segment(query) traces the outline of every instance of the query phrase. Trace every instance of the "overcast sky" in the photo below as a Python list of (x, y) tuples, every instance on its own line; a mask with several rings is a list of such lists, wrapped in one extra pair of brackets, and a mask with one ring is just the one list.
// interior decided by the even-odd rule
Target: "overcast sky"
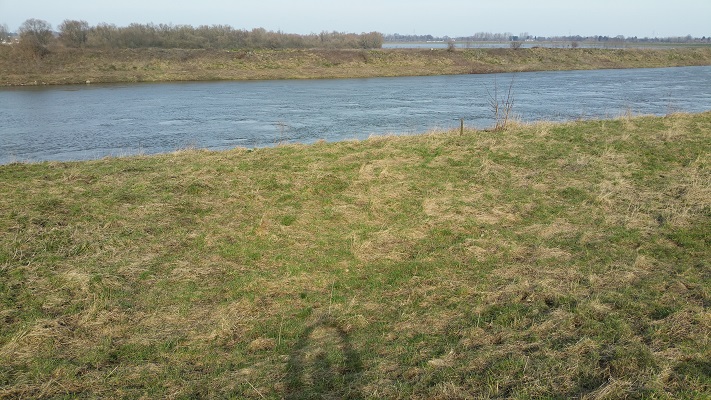
[(576, 35), (590, 35), (654, 37), (683, 36), (689, 34), (696, 37), (711, 36), (711, 0), (433, 0), (348, 0), (344, 1), (310, 0), (208, 0), (192, 1), (170, 0), (0, 0), (0, 24), (6, 24), (14, 32), (28, 17), (49, 21), (55, 28), (65, 19), (87, 20), (92, 26), (102, 22), (125, 26), (133, 22), (199, 25), (227, 24), (239, 29), (262, 28), (304, 34), (324, 31), (393, 33), (444, 36), (467, 36), (477, 32), (510, 33), (516, 34), (527, 32), (535, 36)]

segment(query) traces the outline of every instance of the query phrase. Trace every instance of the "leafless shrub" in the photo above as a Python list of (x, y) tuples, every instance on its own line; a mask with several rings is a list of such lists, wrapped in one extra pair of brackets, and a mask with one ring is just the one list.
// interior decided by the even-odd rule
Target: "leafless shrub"
[(514, 81), (514, 77), (512, 77), (511, 82), (506, 93), (505, 97), (499, 97), (497, 80), (494, 78), (494, 88), (493, 95), (487, 88), (487, 93), (489, 97), (489, 104), (494, 116), (495, 123), (494, 130), (497, 131), (505, 129), (511, 115), (511, 113), (514, 103), (513, 87)]
[(46, 21), (32, 18), (25, 21), (20, 27), (18, 31), (20, 35), (20, 48), (22, 52), (29, 56), (40, 58), (48, 54), (49, 52), (48, 47), (54, 39), (51, 25)]
[(87, 43), (88, 39), (89, 23), (82, 20), (64, 20), (59, 27), (60, 32), (59, 37), (60, 41), (65, 45), (69, 47), (82, 47)]

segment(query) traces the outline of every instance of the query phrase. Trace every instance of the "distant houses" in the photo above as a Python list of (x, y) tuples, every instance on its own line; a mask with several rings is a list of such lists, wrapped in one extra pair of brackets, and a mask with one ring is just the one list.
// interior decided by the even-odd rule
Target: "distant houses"
[(9, 45), (15, 44), (19, 42), (19, 35), (18, 35), (14, 33), (10, 33), (4, 37), (0, 40), (0, 44)]

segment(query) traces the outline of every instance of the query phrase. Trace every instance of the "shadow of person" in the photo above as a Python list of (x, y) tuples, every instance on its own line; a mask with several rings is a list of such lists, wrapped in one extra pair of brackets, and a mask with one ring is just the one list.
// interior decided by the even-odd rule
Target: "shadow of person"
[(356, 383), (362, 370), (362, 364), (359, 356), (350, 343), (348, 335), (338, 323), (330, 317), (324, 317), (308, 327), (302, 332), (296, 345), (292, 351), (287, 366), (287, 383), (285, 397), (289, 399), (358, 399), (362, 397)]

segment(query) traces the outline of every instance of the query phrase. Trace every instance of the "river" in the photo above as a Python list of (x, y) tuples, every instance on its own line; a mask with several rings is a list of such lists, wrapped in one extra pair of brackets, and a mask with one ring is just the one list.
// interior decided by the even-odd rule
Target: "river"
[(682, 67), (676, 68), (579, 71), (359, 79), (94, 85), (47, 87), (17, 87), (0, 89), (0, 163), (81, 160), (124, 155), (162, 153), (189, 147), (216, 149), (271, 146), (280, 143), (309, 143), (322, 139), (329, 141), (366, 138), (371, 135), (420, 133), (436, 129), (450, 129), (458, 126), (461, 117), (469, 127), (486, 128), (494, 124), (490, 101), (496, 95), (504, 101), (510, 86), (513, 99), (513, 113), (522, 121), (610, 118), (628, 113), (662, 115), (674, 112), (699, 112), (711, 110), (711, 67)]

